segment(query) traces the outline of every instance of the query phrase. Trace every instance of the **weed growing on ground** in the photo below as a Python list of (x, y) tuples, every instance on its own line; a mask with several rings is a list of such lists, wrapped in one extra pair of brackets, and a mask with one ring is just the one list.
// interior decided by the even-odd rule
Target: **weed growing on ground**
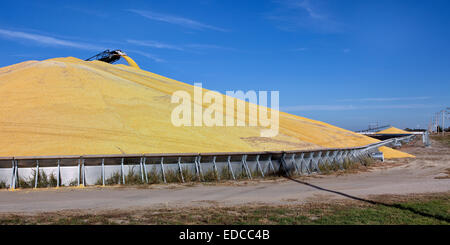
[(165, 175), (167, 183), (180, 183), (182, 182), (181, 175), (180, 176), (179, 171), (173, 170), (172, 169), (170, 170), (165, 171)]
[(126, 184), (135, 185), (140, 185), (145, 183), (145, 179), (144, 181), (142, 174), (141, 175), (140, 171), (135, 171), (135, 166), (133, 166), (128, 172), (125, 176), (125, 182)]
[(153, 166), (151, 170), (147, 173), (148, 181), (149, 184), (157, 184), (162, 182), (163, 180), (161, 175), (159, 174), (158, 173), (156, 166)]
[(193, 182), (197, 180), (198, 179), (195, 173), (187, 168), (185, 167), (186, 168), (182, 168), (182, 172), (185, 182)]
[(205, 172), (204, 172), (203, 176), (203, 180), (206, 182), (210, 182), (217, 181), (217, 179), (215, 171), (212, 169), (209, 170)]
[(4, 181), (0, 181), (0, 189), (6, 189), (7, 187), (6, 182)]
[(249, 179), (249, 178), (246, 171), (244, 167), (242, 167), (240, 171), (235, 172), (235, 176), (237, 180)]
[(71, 180), (68, 185), (69, 186), (77, 186), (78, 184), (78, 180), (74, 179), (75, 180)]
[[(40, 170), (39, 170), (37, 178), (38, 178), (37, 182), (37, 186), (38, 188), (43, 187), (56, 187), (57, 185), (57, 179), (54, 173), (53, 172), (48, 176), (44, 171)], [(18, 182), (18, 187), (23, 188), (34, 188), (36, 184), (36, 169), (33, 169), (32, 172), (31, 176), (29, 178), (25, 178), (19, 177)]]
[(373, 158), (366, 156), (367, 157), (363, 157), (360, 159), (360, 163), (365, 166), (369, 166), (375, 163), (375, 160)]
[(225, 166), (220, 169), (220, 179), (223, 180), (229, 180), (233, 179), (232, 175), (228, 166)]

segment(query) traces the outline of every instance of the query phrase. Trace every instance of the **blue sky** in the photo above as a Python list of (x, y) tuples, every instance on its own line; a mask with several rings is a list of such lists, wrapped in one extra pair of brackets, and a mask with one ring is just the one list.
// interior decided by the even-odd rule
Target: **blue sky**
[(433, 114), (450, 104), (450, 1), (378, 0), (371, 1), (329, 0), (284, 0), (252, 1), (225, 0), (175, 1), (92, 1), (1, 1), (2, 14), (0, 20), (0, 44), (2, 51), (0, 67), (32, 59), (41, 60), (56, 57), (72, 56), (85, 59), (106, 49), (120, 49), (126, 52), (144, 69), (188, 83), (203, 82), (203, 87), (224, 92), (228, 90), (280, 90), (280, 106), (283, 111), (323, 121), (352, 130), (365, 129), (369, 123), (389, 124), (399, 127), (427, 127)]

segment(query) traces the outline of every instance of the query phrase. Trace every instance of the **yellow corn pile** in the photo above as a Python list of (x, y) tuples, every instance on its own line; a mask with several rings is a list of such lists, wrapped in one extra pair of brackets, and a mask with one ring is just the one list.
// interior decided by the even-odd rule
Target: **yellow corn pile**
[(98, 61), (87, 62), (72, 57), (51, 59), (42, 61), (29, 61), (6, 67), (0, 68), (0, 156), (72, 155), (91, 154), (216, 152), (240, 152), (274, 150), (289, 150), (352, 147), (370, 144), (378, 140), (321, 122), (285, 113), (280, 113), (280, 128), (278, 136), (271, 138), (260, 137), (261, 127), (176, 127), (171, 122), (171, 112), (178, 104), (171, 103), (171, 96), (175, 91), (182, 90), (188, 92), (193, 97), (193, 86), (146, 71), (123, 65), (113, 65)]
[(411, 132), (405, 131), (394, 127), (390, 127), (390, 128), (377, 132), (377, 134), (411, 134)]
[(383, 146), (378, 148), (379, 150), (379, 151), (383, 152), (384, 158), (388, 159), (401, 158), (415, 158), (415, 156), (407, 153), (396, 150), (393, 149), (385, 146)]

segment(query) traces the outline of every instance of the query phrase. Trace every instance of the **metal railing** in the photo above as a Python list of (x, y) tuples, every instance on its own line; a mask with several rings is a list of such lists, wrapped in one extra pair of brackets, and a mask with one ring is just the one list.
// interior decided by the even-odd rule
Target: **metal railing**
[(10, 168), (11, 172), (9, 186), (11, 190), (19, 187), (19, 168), (35, 169), (34, 188), (38, 187), (39, 169), (45, 167), (51, 167), (56, 168), (56, 187), (61, 186), (63, 181), (61, 176), (62, 168), (76, 167), (76, 185), (81, 186), (87, 185), (86, 176), (86, 168), (91, 167), (101, 167), (99, 173), (102, 186), (106, 184), (106, 166), (113, 166), (119, 168), (120, 176), (118, 184), (126, 184), (126, 166), (130, 171), (130, 166), (138, 166), (142, 183), (149, 183), (148, 170), (150, 166), (159, 174), (163, 182), (167, 184), (167, 171), (176, 171), (180, 178), (181, 182), (185, 182), (184, 170), (192, 169), (199, 181), (205, 180), (204, 168), (206, 168), (215, 173), (216, 177), (220, 180), (220, 171), (227, 171), (234, 181), (238, 175), (245, 175), (247, 179), (252, 179), (255, 173), (263, 177), (270, 174), (310, 174), (315, 172), (320, 173), (320, 165), (337, 165), (336, 167), (343, 168), (344, 160), (355, 161), (360, 160), (364, 157), (373, 157), (373, 155), (380, 154), (377, 147), (386, 146), (397, 146), (411, 141), (415, 136), (411, 135), (405, 137), (390, 139), (361, 147), (345, 148), (327, 148), (310, 150), (286, 151), (240, 152), (194, 153), (141, 154), (105, 155), (38, 156), (0, 157), (0, 168)]

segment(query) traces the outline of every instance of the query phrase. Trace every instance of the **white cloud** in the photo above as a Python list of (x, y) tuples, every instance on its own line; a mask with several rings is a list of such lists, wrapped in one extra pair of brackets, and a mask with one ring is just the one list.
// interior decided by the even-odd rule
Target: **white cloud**
[(291, 1), (291, 3), (295, 8), (295, 6), (299, 7), (303, 9), (308, 13), (311, 18), (318, 19), (322, 19), (327, 18), (321, 14), (318, 14), (314, 8), (313, 10), (313, 8), (309, 1), (305, 0), (299, 2), (297, 1)]
[(155, 41), (149, 40), (144, 40), (146, 41), (140, 40), (127, 40), (127, 42), (135, 45), (142, 46), (151, 47), (161, 49), (165, 49), (180, 50), (180, 51), (184, 49), (178, 46), (167, 44)]
[(399, 105), (362, 105), (364, 106), (358, 105), (304, 105), (292, 106), (282, 107), (281, 110), (284, 111), (294, 112), (299, 111), (333, 111), (356, 110), (366, 110), (389, 109), (409, 109), (430, 108), (439, 107), (439, 105), (421, 104), (403, 104)]
[(193, 20), (186, 18), (170, 15), (158, 13), (150, 11), (139, 10), (133, 9), (129, 9), (128, 11), (135, 13), (149, 19), (168, 23), (182, 26), (187, 27), (192, 29), (201, 30), (207, 29), (216, 31), (227, 32), (228, 30), (214, 26), (206, 24)]
[(297, 51), (298, 52), (305, 51), (308, 49), (306, 48), (299, 48), (291, 50), (293, 51)]
[(53, 46), (58, 46), (75, 48), (79, 49), (92, 50), (101, 50), (105, 48), (94, 45), (83, 43), (60, 39), (48, 36), (17, 31), (6, 30), (4, 29), (0, 29), (0, 37), (11, 39), (26, 40), (37, 44)]
[(383, 97), (377, 98), (364, 98), (350, 99), (346, 99), (336, 100), (340, 102), (361, 101), (369, 102), (372, 101), (378, 102), (391, 101), (396, 101), (415, 100), (424, 100), (429, 99), (431, 98), (426, 96), (423, 96), (419, 97), (393, 97), (387, 98)]
[(231, 50), (235, 50), (235, 49), (227, 47), (219, 46), (220, 45), (206, 44), (187, 44), (186, 47), (194, 49), (214, 49)]
[(165, 62), (167, 62), (163, 59), (162, 59), (155, 55), (149, 53), (136, 50), (127, 50), (127, 52), (132, 53), (138, 54), (147, 58), (149, 58), (156, 62), (160, 63)]
[(160, 42), (151, 40), (127, 40), (127, 42), (134, 45), (141, 46), (150, 47), (160, 49), (168, 49), (182, 51), (204, 50), (209, 49), (233, 50), (235, 50), (235, 49), (227, 47), (211, 44), (194, 44), (178, 45), (174, 45)]
[(318, 1), (313, 2), (306, 0), (273, 0), (276, 5), (273, 11), (272, 11), (266, 15), (267, 19), (274, 21), (276, 23), (276, 27), (285, 31), (295, 31), (300, 28), (303, 29), (307, 29), (322, 33), (338, 33), (342, 32), (344, 26), (333, 18), (330, 13), (326, 13), (323, 2), (320, 7)]

